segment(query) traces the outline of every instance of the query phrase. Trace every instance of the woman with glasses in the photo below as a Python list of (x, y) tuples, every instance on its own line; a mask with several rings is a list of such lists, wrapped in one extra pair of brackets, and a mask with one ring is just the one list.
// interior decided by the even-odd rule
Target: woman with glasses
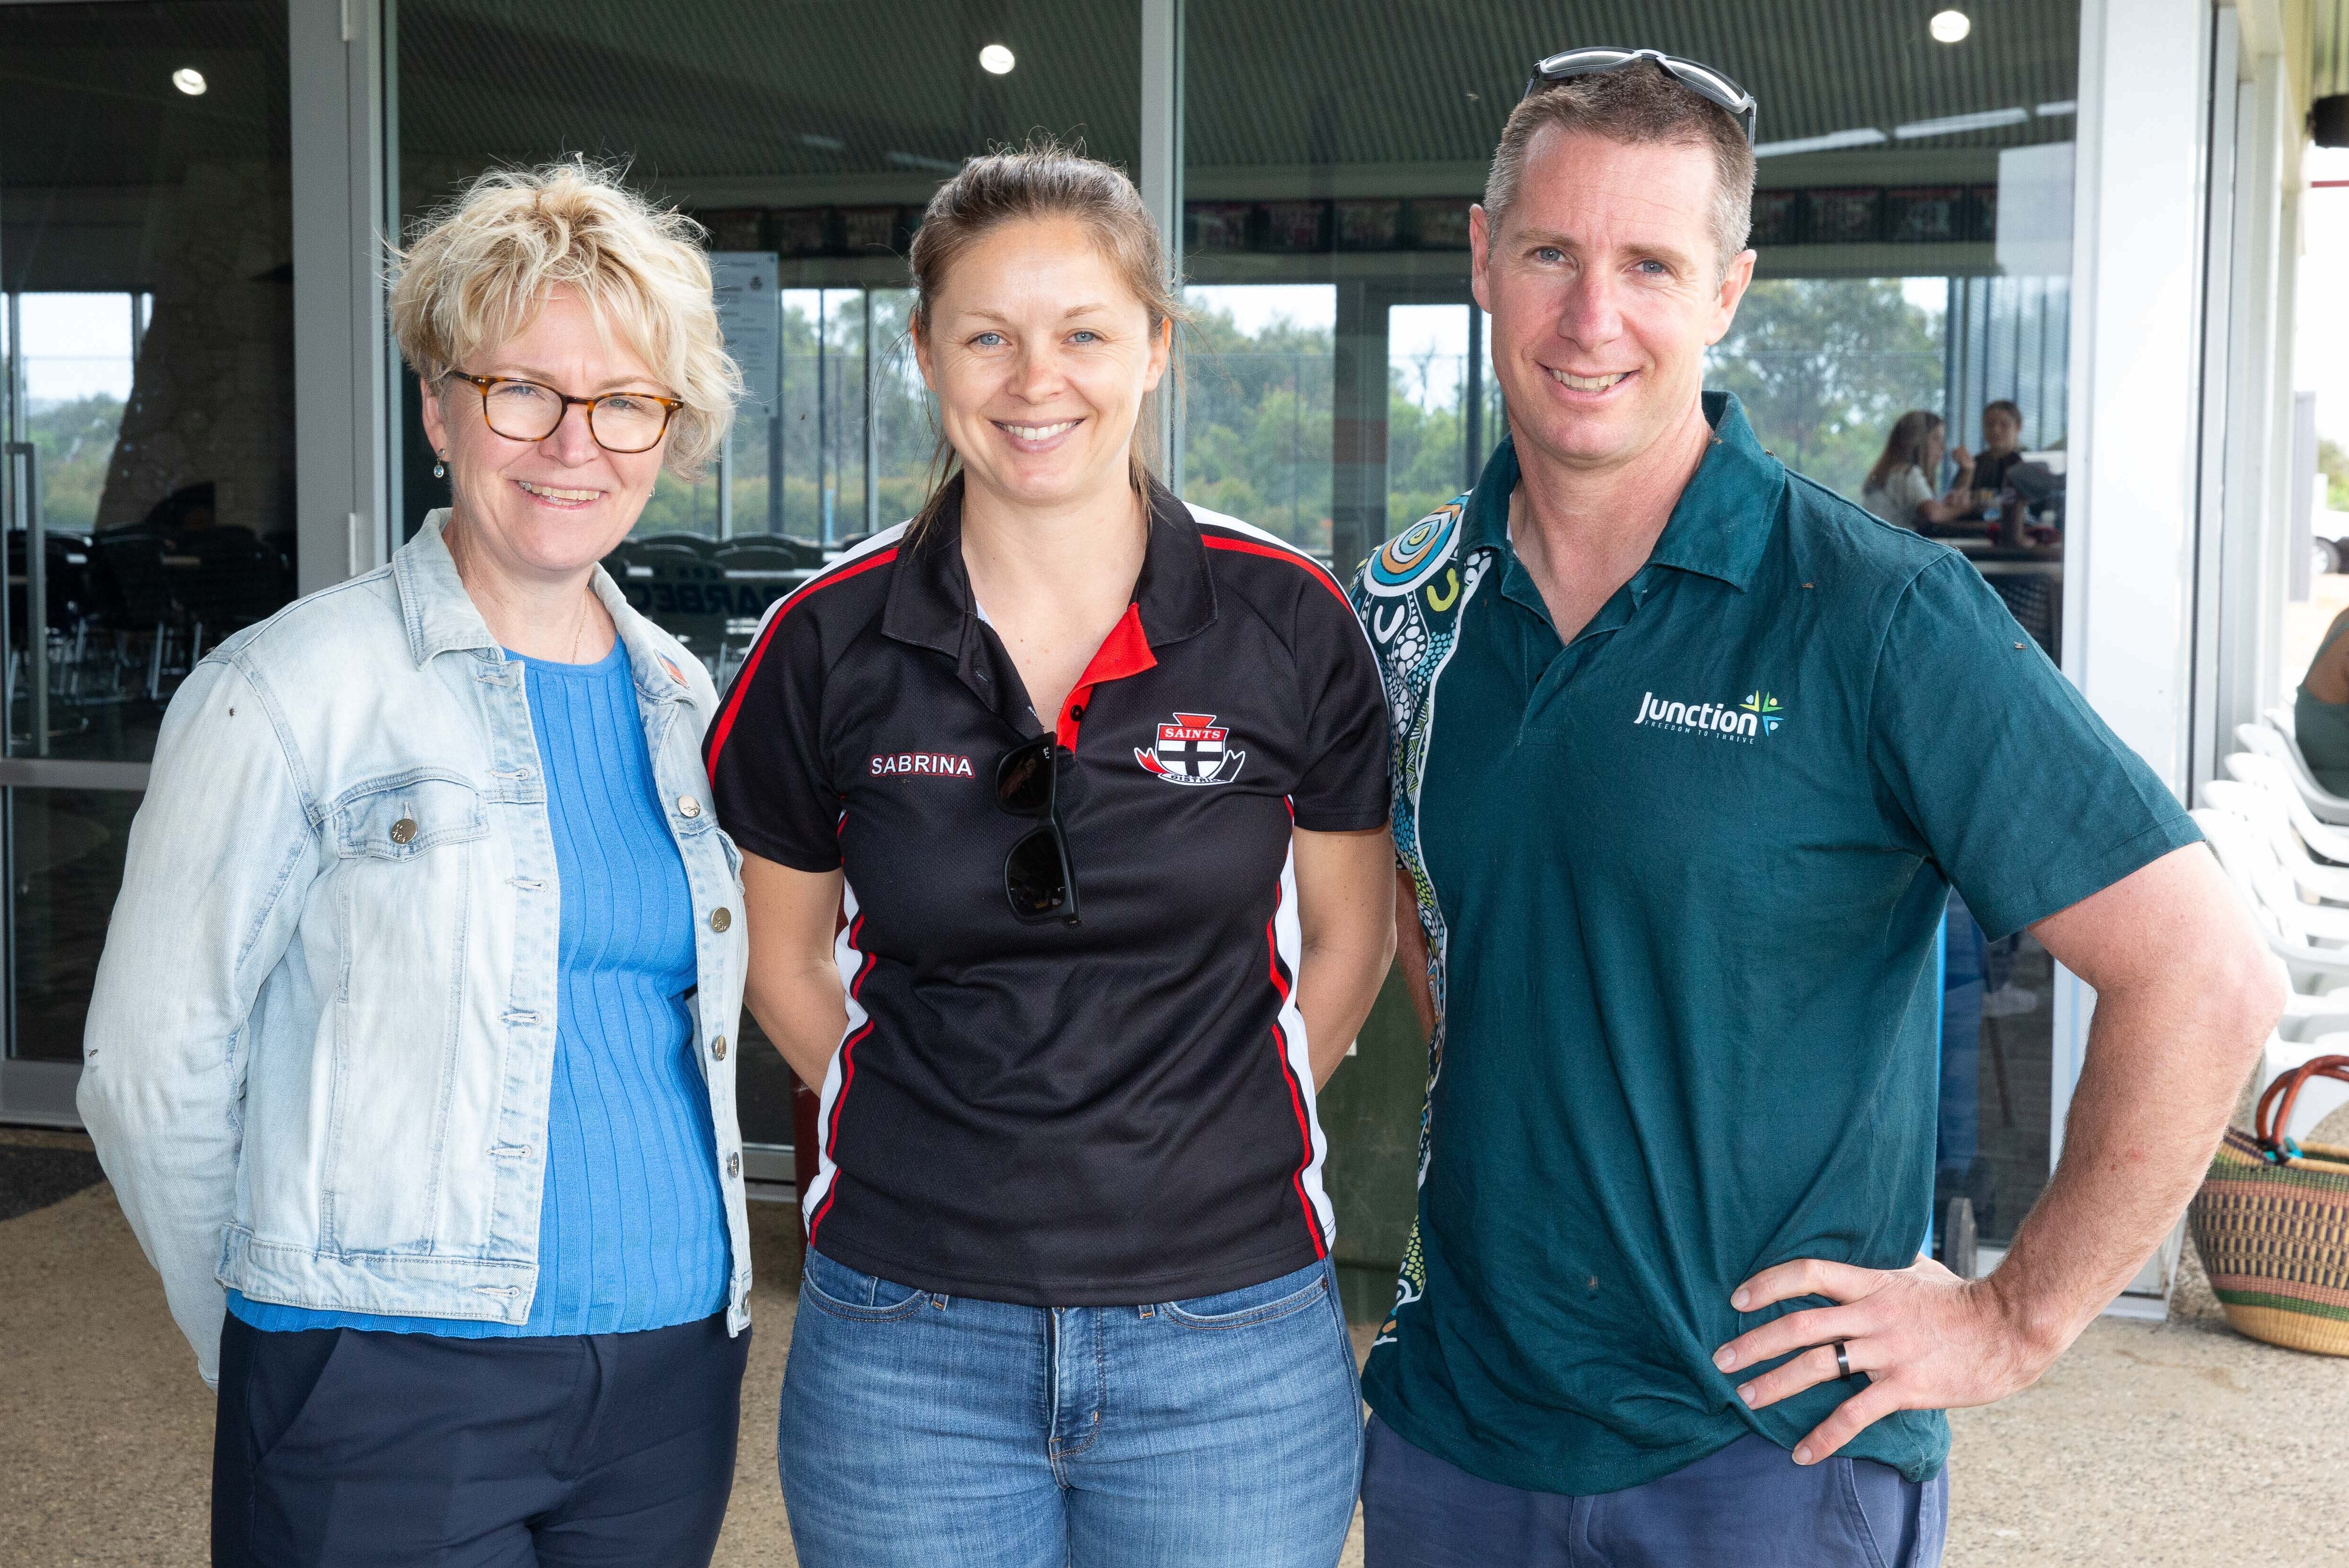
[(1314, 1092), (1346, 1052), (1386, 972), (1393, 940), (1383, 706), (1368, 645), (1329, 573), (1287, 542), (1179, 501), (1151, 476), (1139, 443), (1179, 313), (1158, 237), (1133, 186), (1112, 168), (1048, 147), (973, 160), (933, 198), (913, 246), (915, 353), (942, 416), (949, 473), (912, 521), (873, 538), (773, 609), (711, 730), (707, 750), (721, 818), (745, 848), (752, 1010), (803, 1080), (822, 1085), (820, 1172), (802, 1200), (811, 1241), (781, 1403), (779, 1463), (800, 1562), (812, 1568), (936, 1564), (1328, 1568), (1340, 1553), (1357, 1488), (1361, 1423), (1353, 1357), (1335, 1282)]
[(164, 723), (89, 1012), (80, 1110), (219, 1405), (212, 1496), (215, 1564), (707, 1563), (733, 1478), (750, 1271), (729, 1043), (739, 1014), (744, 938), (735, 855), (716, 825), (698, 749), (717, 696), (699, 662), (631, 609), (596, 564), (633, 527), (664, 465), (689, 476), (720, 442), (738, 389), (691, 226), (580, 164), (486, 176), (423, 229), (401, 260), (390, 310), (452, 498), (383, 569), (309, 596), (212, 651), (179, 689)]

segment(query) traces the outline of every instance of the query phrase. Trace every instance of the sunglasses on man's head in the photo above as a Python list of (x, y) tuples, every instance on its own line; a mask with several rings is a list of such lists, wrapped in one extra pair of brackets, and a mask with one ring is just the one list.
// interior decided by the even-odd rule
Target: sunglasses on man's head
[(1642, 61), (1651, 61), (1669, 77), (1737, 117), (1749, 145), (1754, 142), (1757, 108), (1756, 98), (1727, 76), (1704, 64), (1647, 48), (1633, 49), (1608, 46), (1592, 46), (1562, 51), (1539, 60), (1525, 91), (1526, 98), (1546, 87), (1588, 76), (1609, 73)]

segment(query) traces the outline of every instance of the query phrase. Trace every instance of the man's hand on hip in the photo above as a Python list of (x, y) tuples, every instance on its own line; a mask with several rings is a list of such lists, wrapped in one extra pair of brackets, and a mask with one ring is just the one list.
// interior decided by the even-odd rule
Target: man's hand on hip
[(1794, 1448), (1795, 1462), (1809, 1465), (1834, 1454), (1867, 1426), (1898, 1410), (1960, 1408), (1990, 1404), (2033, 1383), (2063, 1346), (2041, 1342), (2007, 1306), (1992, 1279), (1966, 1282), (1932, 1259), (1922, 1257), (1907, 1269), (1885, 1271), (1815, 1259), (1797, 1260), (1766, 1269), (1741, 1285), (1731, 1299), (1740, 1311), (1757, 1311), (1790, 1298), (1823, 1295), (1839, 1305), (1788, 1314), (1737, 1337), (1715, 1353), (1715, 1365), (1726, 1373), (1744, 1370), (1799, 1350), (1803, 1353), (1738, 1387), (1739, 1396), (1757, 1409), (1849, 1374), (1866, 1377), (1868, 1387), (1847, 1398)]
[(1816, 1294), (1839, 1305), (1792, 1313), (1738, 1337), (1716, 1352), (1716, 1367), (1737, 1372), (1801, 1348), (1803, 1354), (1739, 1389), (1758, 1409), (1849, 1371), (1870, 1379), (1794, 1449), (1798, 1463), (1830, 1456), (1870, 1423), (1896, 1411), (1984, 1405), (2030, 1385), (2118, 1292), (2170, 1231), (2196, 1189), (2240, 1088), (2280, 1011), (2283, 978), (2212, 855), (2199, 843), (2174, 851), (2030, 928), (2050, 954), (2094, 989), (2095, 1010), (2056, 1171), (1992, 1277), (1966, 1283), (1930, 1259), (1890, 1272), (1812, 1258), (1764, 1269), (1732, 1295), (1741, 1312)]

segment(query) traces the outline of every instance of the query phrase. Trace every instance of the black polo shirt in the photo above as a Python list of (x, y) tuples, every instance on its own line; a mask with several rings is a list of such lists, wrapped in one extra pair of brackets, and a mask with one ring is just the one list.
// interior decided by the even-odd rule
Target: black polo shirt
[(820, 1172), (802, 1200), (812, 1242), (839, 1262), (920, 1289), (1039, 1305), (1121, 1305), (1199, 1296), (1261, 1283), (1324, 1257), (1333, 1235), (1304, 1028), (1290, 995), (1299, 953), (1291, 831), (1375, 830), (1387, 820), (1387, 725), (1375, 660), (1340, 588), (1313, 560), (1268, 534), (1154, 492), (1147, 551), (1133, 602), (1054, 718), (1065, 747), (1059, 796), (1083, 916), (1081, 925), (1021, 923), (1006, 903), (1002, 862), (1033, 823), (999, 810), (992, 781), (1001, 754), (1043, 729), (1003, 645), (974, 605), (953, 509), (910, 544), (902, 527), (876, 536), (771, 610), (711, 729), (706, 748), (721, 821), (747, 851), (811, 873), (845, 869), (845, 920), (837, 944), (850, 1024), (822, 1087)]

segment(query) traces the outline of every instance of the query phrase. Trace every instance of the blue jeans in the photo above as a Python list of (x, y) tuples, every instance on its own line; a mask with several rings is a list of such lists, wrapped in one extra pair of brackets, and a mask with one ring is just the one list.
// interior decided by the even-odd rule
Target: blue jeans
[(928, 1294), (866, 1274), (809, 1251), (781, 1398), (778, 1460), (795, 1545), (803, 1568), (1331, 1568), (1342, 1550), (1360, 1480), (1362, 1429), (1355, 1364), (1333, 1274), (1326, 1262), (1251, 1287), (1191, 1301), (1119, 1307), (1040, 1308)]
[(1475, 1476), (1409, 1443), (1374, 1415), (1369, 1424), (1364, 1501), (1366, 1568), (1479, 1568), (1505, 1563), (1515, 1568), (1939, 1568), (1947, 1522), (1948, 1470), (1912, 1483), (1887, 1466), (1837, 1455), (1811, 1467), (1797, 1467), (1785, 1449), (1755, 1434), (1655, 1480), (1609, 1493), (1578, 1496), (1525, 1491)]

